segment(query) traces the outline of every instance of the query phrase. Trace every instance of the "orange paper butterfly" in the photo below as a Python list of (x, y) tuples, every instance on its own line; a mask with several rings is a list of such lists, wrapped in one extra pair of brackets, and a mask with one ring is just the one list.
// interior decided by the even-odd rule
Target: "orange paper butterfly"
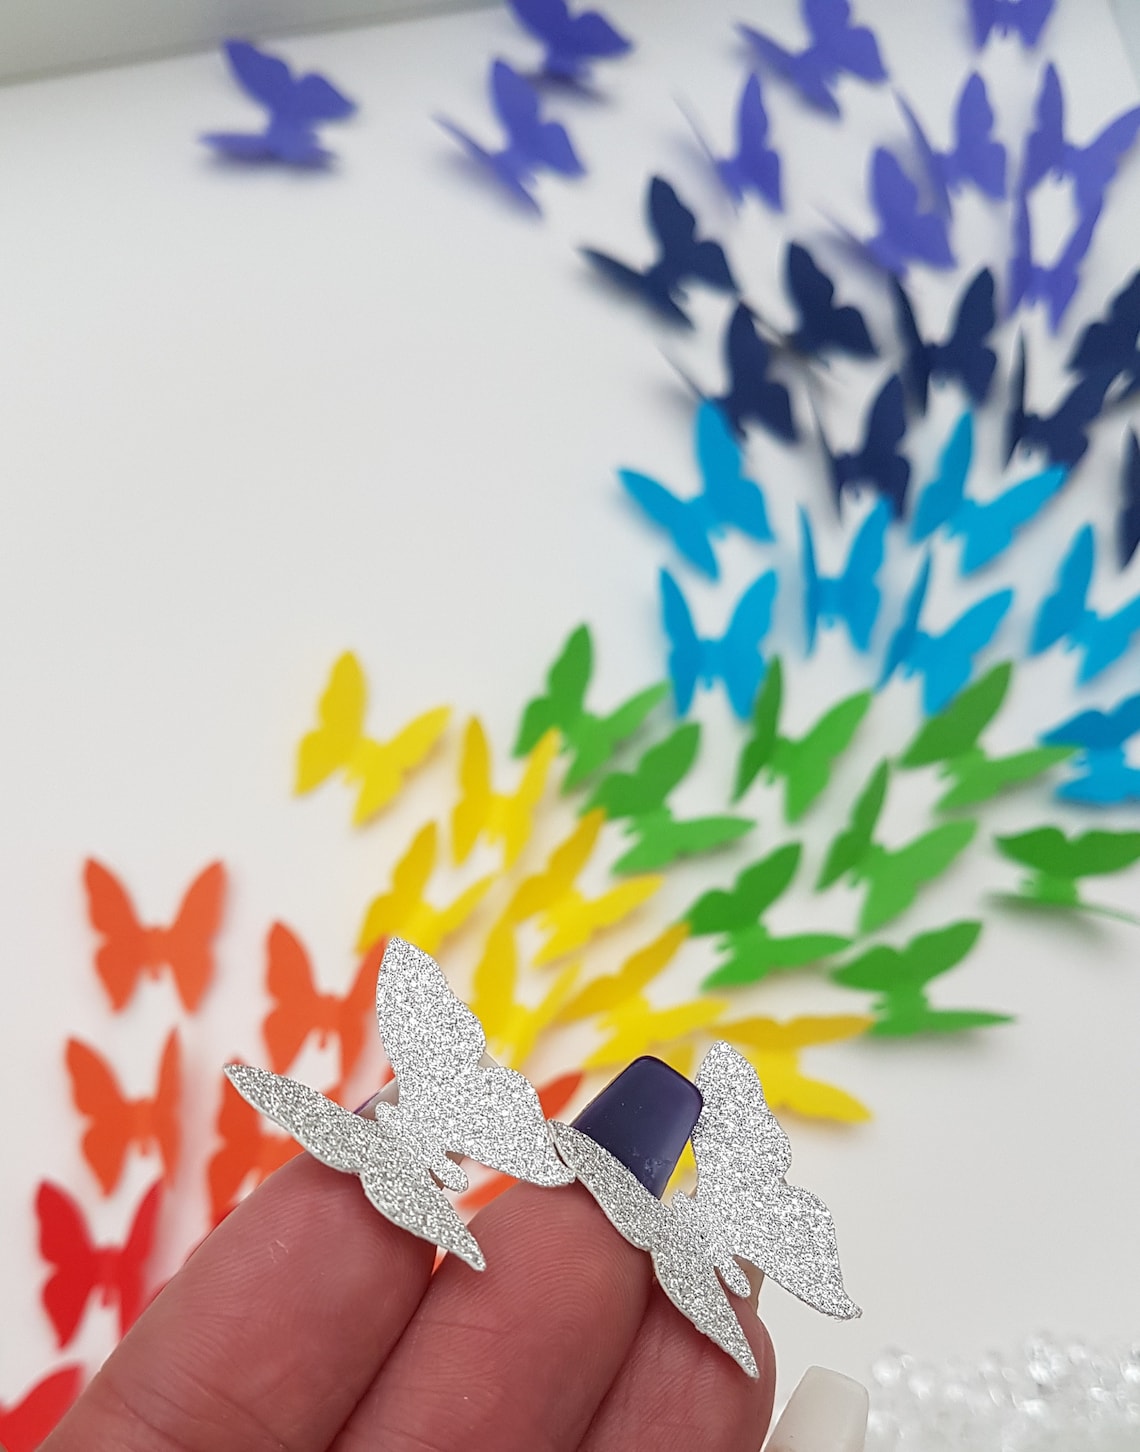
[(0, 1446), (8, 1452), (35, 1452), (77, 1398), (83, 1382), (83, 1371), (79, 1365), (70, 1365), (49, 1374), (27, 1392), (21, 1401), (9, 1407), (0, 1404)]
[(95, 954), (95, 968), (108, 993), (114, 1010), (120, 1011), (132, 997), (144, 973), (156, 979), (163, 967), (169, 967), (182, 1003), (190, 1013), (197, 1009), (214, 972), (212, 941), (220, 924), (226, 884), (225, 869), (220, 862), (211, 863), (189, 886), (172, 927), (167, 928), (142, 926), (127, 891), (108, 869), (90, 858), (85, 865), (84, 876), (90, 922), (103, 939)]
[(129, 1148), (133, 1145), (146, 1154), (155, 1146), (162, 1159), (165, 1183), (170, 1184), (176, 1172), (180, 1146), (180, 1094), (181, 1064), (178, 1034), (173, 1029), (167, 1038), (160, 1062), (155, 1096), (131, 1101), (125, 1097), (111, 1068), (95, 1050), (72, 1038), (66, 1045), (66, 1064), (71, 1080), (73, 1101), (79, 1113), (91, 1121), (81, 1141), (84, 1155), (106, 1196), (118, 1185)]
[(269, 1131), (263, 1117), (236, 1092), (229, 1080), (225, 1078), (216, 1126), (221, 1142), (207, 1165), (207, 1180), (211, 1209), (211, 1223), (216, 1226), (236, 1204), (243, 1185), (251, 1175), (255, 1186), (274, 1171), (301, 1152), (301, 1145), (290, 1136)]

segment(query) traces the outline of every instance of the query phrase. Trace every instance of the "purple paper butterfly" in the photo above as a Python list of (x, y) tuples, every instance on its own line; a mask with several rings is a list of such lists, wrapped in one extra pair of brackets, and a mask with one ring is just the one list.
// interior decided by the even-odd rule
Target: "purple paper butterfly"
[(969, 0), (975, 47), (979, 49), (986, 43), (992, 30), (996, 28), (1003, 36), (1016, 30), (1025, 46), (1032, 48), (1036, 45), (1053, 9), (1054, 0)]
[(548, 78), (577, 84), (586, 79), (591, 61), (623, 55), (632, 49), (632, 42), (615, 28), (606, 17), (595, 11), (586, 11), (572, 17), (566, 0), (508, 0), (508, 7), (520, 25), (544, 45), (545, 51), (542, 75)]
[(811, 36), (810, 44), (800, 53), (790, 52), (759, 31), (740, 23), (737, 29), (761, 61), (793, 84), (806, 101), (836, 117), (840, 116), (840, 108), (832, 88), (836, 78), (845, 73), (870, 82), (880, 82), (888, 78), (875, 37), (869, 28), (852, 25), (849, 0), (801, 0), (801, 12)]
[(995, 119), (983, 78), (975, 72), (966, 81), (959, 95), (955, 111), (954, 142), (948, 151), (939, 151), (933, 146), (913, 109), (901, 94), (897, 99), (907, 121), (930, 183), (938, 198), (942, 215), (949, 215), (951, 193), (969, 182), (986, 195), (999, 201), (1006, 195), (1006, 152), (1004, 146), (992, 136)]
[(707, 144), (694, 123), (694, 129), (722, 185), (735, 204), (739, 207), (748, 191), (752, 191), (777, 211), (783, 211), (781, 188), (781, 163), (779, 155), (768, 143), (769, 122), (759, 77), (752, 73), (743, 87), (737, 107), (735, 152), (727, 157), (717, 157)]

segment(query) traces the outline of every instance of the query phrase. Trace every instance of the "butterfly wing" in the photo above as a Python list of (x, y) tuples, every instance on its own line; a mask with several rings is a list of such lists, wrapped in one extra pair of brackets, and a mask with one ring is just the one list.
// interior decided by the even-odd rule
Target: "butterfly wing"
[(259, 1112), (279, 1125), (316, 1159), (332, 1168), (345, 1173), (361, 1174), (376, 1154), (381, 1138), (377, 1125), (350, 1112), (304, 1084), (250, 1065), (233, 1063), (225, 1066), (226, 1076), (241, 1096)]
[(119, 1183), (128, 1148), (134, 1136), (132, 1106), (127, 1102), (109, 1065), (96, 1051), (74, 1039), (68, 1039), (65, 1058), (72, 1088), (72, 1098), (78, 1112), (90, 1121), (82, 1140), (83, 1154), (99, 1183), (103, 1194), (108, 1196)]
[(18, 1404), (8, 1407), (0, 1407), (0, 1444), (9, 1452), (34, 1452), (48, 1436), (77, 1398), (83, 1383), (83, 1370), (79, 1365), (64, 1366), (45, 1377), (29, 1390)]
[(955, 119), (956, 141), (954, 148), (944, 159), (948, 184), (952, 186), (966, 180), (972, 181), (984, 194), (995, 200), (1003, 200), (1006, 194), (1006, 149), (993, 135), (995, 117), (982, 76), (974, 71), (967, 80), (958, 98)]
[(132, 902), (125, 888), (109, 870), (93, 859), (88, 859), (83, 870), (90, 924), (103, 939), (95, 954), (95, 969), (109, 995), (113, 1009), (119, 1012), (131, 998), (143, 969), (145, 950), (144, 930), (139, 922)]
[(501, 809), (499, 832), (503, 842), (503, 859), (505, 868), (512, 866), (523, 850), (532, 833), (534, 813), (542, 797), (550, 769), (559, 752), (560, 742), (557, 732), (552, 730), (545, 735), (534, 748), (527, 760), (521, 780), (514, 794), (500, 799)]
[(809, 250), (800, 243), (790, 243), (787, 248), (785, 258), (785, 283), (800, 316), (800, 325), (789, 340), (794, 349), (814, 355), (832, 348), (856, 357), (877, 357), (877, 350), (870, 336), (865, 319), (859, 309), (850, 305), (836, 306), (834, 302), (834, 284), (818, 265)]
[(657, 481), (646, 475), (634, 471), (622, 469), (617, 472), (619, 480), (625, 490), (649, 518), (669, 535), (678, 551), (696, 568), (711, 579), (719, 577), (719, 566), (707, 532), (709, 521), (700, 501), (680, 499)]
[(781, 186), (781, 161), (778, 153), (768, 144), (769, 122), (763, 99), (759, 76), (753, 72), (746, 81), (739, 98), (736, 120), (736, 155), (716, 163), (718, 173), (730, 194), (739, 201), (749, 186), (778, 212), (783, 209)]
[(932, 567), (929, 551), (924, 557), (906, 601), (900, 622), (889, 642), (879, 683), (879, 688), (886, 684), (900, 667), (910, 664), (919, 640), (919, 627)]
[(1005, 589), (993, 593), (970, 607), (941, 635), (922, 637), (910, 660), (911, 668), (924, 676), (923, 697), (924, 710), (930, 715), (942, 710), (969, 681), (973, 670), (973, 658), (991, 642), (1013, 601), (1013, 590)]
[(910, 536), (914, 543), (925, 541), (935, 532), (955, 519), (964, 503), (966, 482), (972, 461), (973, 443), (973, 416), (967, 411), (961, 415), (941, 453), (935, 477), (923, 488), (912, 518)]
[(890, 279), (894, 304), (895, 322), (904, 350), (904, 358), (899, 370), (909, 398), (920, 414), (925, 414), (928, 402), (931, 367), (930, 356), (932, 349), (922, 338), (910, 299), (898, 278), (892, 275)]
[(840, 616), (846, 621), (854, 647), (864, 652), (868, 650), (881, 603), (881, 594), (877, 581), (885, 556), (885, 544), (890, 515), (888, 504), (880, 498), (865, 518), (856, 536), (835, 593)]
[(798, 437), (791, 409), (790, 394), (782, 383), (767, 379), (772, 350), (758, 332), (751, 310), (743, 303), (736, 306), (725, 335), (724, 356), (730, 382), (728, 394), (716, 400), (737, 436), (743, 437), (745, 421), (753, 420), (780, 438), (790, 442)]
[(435, 749), (450, 719), (451, 709), (445, 706), (423, 712), (408, 723), (388, 741), (361, 743), (349, 775), (360, 783), (353, 814), (354, 825), (362, 825), (392, 801), (402, 788), (406, 775), (421, 765)]
[(1064, 484), (1068, 471), (1062, 467), (1054, 467), (1037, 473), (1015, 484), (996, 499), (985, 504), (969, 501), (956, 524), (955, 532), (963, 534), (965, 540), (961, 562), (962, 574), (968, 575), (995, 559), (1012, 544), (1018, 530), (1035, 518)]
[(987, 267), (978, 272), (961, 297), (951, 332), (945, 341), (928, 346), (928, 361), (931, 374), (944, 379), (958, 379), (975, 404), (981, 404), (988, 396), (997, 364), (997, 354), (986, 342), (996, 323), (994, 277)]
[(542, 166), (564, 176), (581, 176), (585, 169), (574, 149), (567, 131), (560, 123), (542, 120), (540, 98), (529, 82), (501, 60), (496, 60), (492, 66), (491, 87), (493, 105), (509, 139), (509, 150), (532, 170)]
[(1034, 623), (1028, 652), (1033, 655), (1041, 653), (1063, 638), (1070, 637), (1083, 621), (1087, 610), (1087, 597), (1095, 562), (1095, 541), (1091, 525), (1085, 525), (1077, 534), (1059, 570), (1054, 590), (1043, 600)]
[(179, 995), (186, 1010), (191, 1013), (196, 1010), (212, 978), (214, 969), (213, 940), (220, 927), (226, 888), (226, 873), (222, 863), (216, 861), (205, 868), (187, 889), (174, 923), (165, 935), (167, 957)]
[(1105, 372), (1113, 376), (1134, 366), (1138, 338), (1140, 334), (1140, 269), (1111, 300), (1107, 319), (1094, 321), (1088, 324), (1079, 336), (1067, 362), (1068, 370), (1083, 374)]
[(1079, 638), (1084, 654), (1078, 674), (1078, 682), (1082, 684), (1093, 679), (1127, 652), (1136, 633), (1140, 631), (1140, 595), (1119, 610), (1105, 617), (1088, 614)]
[(294, 81), (289, 67), (284, 61), (260, 50), (246, 40), (227, 40), (223, 47), (233, 75), (247, 95), (273, 114), (285, 112), (290, 108)]
[(1122, 746), (1140, 731), (1140, 693), (1125, 699), (1113, 711), (1106, 713), (1096, 710), (1083, 712), (1045, 733), (1040, 739), (1046, 744), (1079, 746), (1094, 752), (1112, 751)]
[(340, 120), (351, 116), (357, 110), (356, 103), (343, 94), (323, 76), (317, 73), (308, 73), (295, 82), (292, 89), (289, 111), (294, 120), (309, 124), (319, 121)]
[(70, 1196), (46, 1180), (36, 1190), (35, 1208), (39, 1229), (39, 1254), (52, 1270), (41, 1291), (43, 1304), (55, 1331), (59, 1347), (65, 1347), (75, 1335), (92, 1292), (97, 1288), (99, 1273), (98, 1257), (80, 1208)]
[(803, 0), (803, 15), (814, 39), (814, 46), (834, 69), (845, 71), (861, 79), (872, 82), (885, 80), (887, 76), (873, 32), (868, 27), (851, 25), (849, 0)]
[(722, 411), (712, 401), (705, 401), (698, 408), (695, 423), (696, 452), (708, 507), (719, 524), (733, 527), (756, 541), (767, 542), (774, 538), (769, 522), (763, 493), (759, 485), (743, 475), (741, 447)]
[(906, 436), (905, 400), (901, 378), (896, 372), (885, 381), (870, 409), (862, 449), (848, 458), (844, 471), (846, 484), (866, 480), (890, 506), (896, 518), (903, 516), (910, 475), (910, 462), (897, 449)]
[(464, 862), (487, 825), (493, 806), (493, 797), (489, 748), (484, 730), (478, 718), (473, 716), (469, 721), (465, 733), (459, 774), (460, 798), (453, 809), (451, 820), (453, 857), (456, 863)]
[(661, 592), (664, 628), (669, 641), (668, 669), (672, 683), (676, 711), (680, 716), (688, 712), (703, 665), (703, 650), (702, 643), (696, 633), (689, 608), (679, 586), (667, 570), (662, 569), (659, 576)]
[(945, 219), (933, 212), (920, 212), (917, 187), (906, 174), (897, 157), (886, 148), (878, 147), (873, 151), (871, 167), (871, 202), (879, 218), (880, 232), (867, 245), (872, 254), (887, 271), (902, 275), (909, 260), (921, 261), (935, 268), (952, 268), (955, 264)]
[(911, 906), (922, 887), (943, 875), (974, 838), (978, 824), (972, 820), (960, 820), (940, 824), (899, 849), (888, 851), (880, 847), (873, 847), (859, 870), (869, 884), (859, 921), (859, 933), (864, 934), (883, 926)]
[(276, 922), (270, 928), (266, 942), (266, 986), (273, 1005), (262, 1023), (262, 1034), (274, 1072), (281, 1074), (292, 1064), (309, 1034), (319, 1028), (324, 1035), (329, 1027), (320, 1021), (320, 1008), (308, 954), (297, 936), (284, 923)]
[(777, 571), (769, 570), (760, 575), (746, 590), (735, 607), (727, 630), (718, 647), (720, 670), (732, 707), (740, 719), (748, 720), (767, 666), (759, 650), (770, 628), (778, 584)]
[(152, 1104), (152, 1121), (154, 1137), (158, 1145), (164, 1169), (164, 1182), (168, 1185), (172, 1182), (177, 1171), (181, 1145), (181, 1049), (177, 1029), (172, 1029), (166, 1041), (160, 1061), (156, 1091)]
[(657, 267), (664, 275), (679, 281), (685, 278), (697, 279), (718, 290), (733, 292), (738, 290), (722, 248), (714, 240), (697, 240), (695, 214), (684, 205), (671, 185), (660, 177), (652, 177), (648, 201), (650, 224), (658, 240), (662, 257)]
[(298, 750), (294, 791), (299, 795), (308, 792), (348, 765), (362, 739), (367, 697), (366, 681), (358, 660), (352, 652), (345, 652), (333, 665), (327, 685), (318, 704), (318, 723), (316, 728), (302, 737)]
[(588, 626), (583, 624), (572, 632), (546, 677), (546, 694), (532, 699), (525, 708), (513, 752), (515, 758), (528, 754), (547, 731), (554, 728), (567, 737), (580, 722), (585, 710), (585, 699), (592, 674), (593, 658), (592, 638)]

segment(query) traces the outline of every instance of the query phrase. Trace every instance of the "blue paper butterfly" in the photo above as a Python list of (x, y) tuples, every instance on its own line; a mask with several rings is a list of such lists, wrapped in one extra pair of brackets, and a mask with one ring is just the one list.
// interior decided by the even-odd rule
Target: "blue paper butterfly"
[(684, 716), (690, 707), (698, 681), (710, 689), (718, 679), (722, 681), (735, 714), (743, 720), (748, 719), (767, 667), (759, 649), (770, 628), (778, 583), (775, 571), (769, 570), (757, 578), (743, 594), (734, 609), (727, 629), (721, 638), (705, 639), (697, 635), (687, 602), (673, 577), (664, 568), (660, 573), (664, 625), (670, 644), (668, 663), (677, 713)]
[(817, 569), (813, 534), (809, 517), (801, 506), (800, 514), (805, 590), (805, 614), (808, 655), (814, 648), (818, 625), (844, 621), (854, 647), (864, 652), (868, 650), (881, 603), (881, 593), (876, 579), (884, 561), (886, 531), (890, 520), (890, 511), (884, 500), (879, 499), (864, 519), (854, 539), (844, 568), (838, 577), (822, 577)]
[(1140, 769), (1130, 764), (1125, 757), (1125, 746), (1130, 739), (1140, 733), (1140, 693), (1127, 698), (1110, 711), (1091, 710), (1081, 713), (1051, 730), (1041, 738), (1045, 744), (1078, 746), (1083, 749), (1076, 763), (1082, 774), (1063, 783), (1057, 790), (1057, 796), (1063, 799), (1090, 805), (1113, 805), (1129, 801), (1140, 801)]
[(1125, 654), (1140, 628), (1140, 595), (1113, 613), (1102, 617), (1087, 604), (1095, 566), (1095, 541), (1092, 525), (1085, 525), (1077, 533), (1058, 573), (1055, 590), (1043, 600), (1034, 623), (1029, 649), (1031, 655), (1038, 655), (1064, 639), (1070, 648), (1082, 652), (1082, 659), (1077, 678), (1081, 684), (1091, 680)]

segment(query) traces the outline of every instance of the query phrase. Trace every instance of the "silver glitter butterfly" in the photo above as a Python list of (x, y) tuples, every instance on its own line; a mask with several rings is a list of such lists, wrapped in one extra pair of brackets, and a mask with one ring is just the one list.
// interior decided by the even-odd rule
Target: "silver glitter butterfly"
[(749, 1283), (736, 1259), (747, 1261), (809, 1305), (837, 1318), (850, 1318), (862, 1314), (844, 1291), (832, 1215), (816, 1195), (784, 1182), (791, 1157), (789, 1141), (768, 1106), (754, 1068), (727, 1043), (718, 1040), (705, 1055), (697, 1080), (704, 1106), (691, 1138), (699, 1175), (694, 1196), (678, 1191), (667, 1205), (657, 1200), (625, 1166), (583, 1133), (557, 1121), (550, 1125), (560, 1154), (628, 1241), (651, 1253), (659, 1284), (680, 1311), (754, 1377), (758, 1375), (755, 1359), (720, 1281), (737, 1296), (749, 1295)]
[(477, 1016), (454, 995), (436, 961), (407, 942), (395, 937), (389, 940), (377, 980), (377, 1013), (381, 1039), (397, 1076), (398, 1103), (377, 1103), (374, 1121), (350, 1112), (314, 1090), (289, 1078), (239, 1063), (226, 1066), (225, 1074), (248, 1102), (287, 1131), (315, 1158), (338, 1171), (358, 1175), (369, 1200), (391, 1222), (482, 1270), (486, 1263), (479, 1245), (439, 1187), (465, 1191), (468, 1176), (450, 1155), (462, 1155), (522, 1180), (545, 1186), (569, 1184), (574, 1177), (558, 1158), (535, 1089), (521, 1073), (499, 1066), (481, 1067), (487, 1040)]

